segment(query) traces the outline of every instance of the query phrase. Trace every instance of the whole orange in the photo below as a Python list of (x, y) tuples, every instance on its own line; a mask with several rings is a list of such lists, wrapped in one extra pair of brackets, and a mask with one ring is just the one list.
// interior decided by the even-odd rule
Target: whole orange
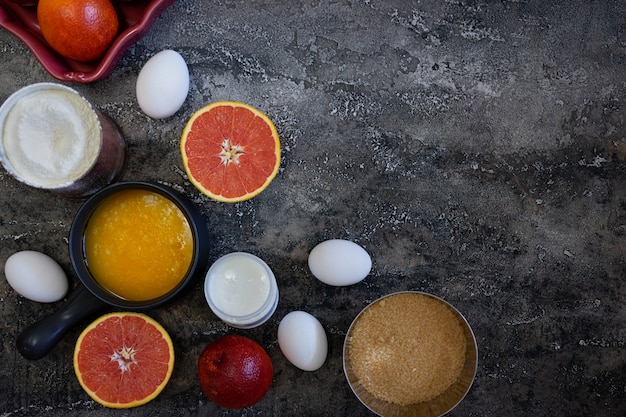
[(108, 0), (39, 0), (37, 7), (37, 16), (43, 37), (50, 46), (60, 54), (67, 58), (83, 62), (93, 61), (102, 56), (106, 49), (111, 44), (118, 32), (119, 24), (117, 13), (112, 3)]
[(273, 370), (271, 359), (263, 348), (255, 341), (246, 337), (237, 335), (228, 335), (220, 338), (206, 346), (200, 356), (198, 364), (198, 376), (200, 385), (204, 394), (216, 404), (222, 407), (233, 409), (239, 409), (249, 407), (262, 399), (268, 391), (272, 382)]

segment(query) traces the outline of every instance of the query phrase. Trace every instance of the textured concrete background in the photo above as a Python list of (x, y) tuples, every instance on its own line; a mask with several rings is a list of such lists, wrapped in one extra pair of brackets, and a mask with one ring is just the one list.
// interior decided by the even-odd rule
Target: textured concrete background
[[(346, 329), (359, 311), (377, 297), (399, 290), (423, 290), (444, 298), (463, 312), (473, 327), (479, 346), (479, 368), (473, 389), (450, 416), (624, 416), (626, 412), (626, 259), (626, 124), (626, 3), (622, 1), (399, 1), (219, 1), (179, 0), (158, 19), (149, 34), (129, 50), (109, 78), (87, 85), (71, 84), (118, 123), (130, 147), (125, 180), (156, 180), (182, 191), (201, 208), (214, 243), (207, 256), (211, 261), (228, 252), (242, 250), (261, 256), (275, 270), (281, 291), (280, 305), (269, 323), (250, 331), (237, 331), (221, 323), (207, 308), (199, 281), (191, 292), (166, 307), (149, 312), (172, 334), (178, 360), (170, 383), (155, 401), (132, 411), (106, 410), (87, 398), (73, 374), (72, 353), (80, 328), (73, 329), (50, 355), (38, 361), (26, 361), (15, 351), (15, 338), (21, 329), (59, 308), (24, 300), (0, 279), (0, 416), (204, 416), (208, 415), (371, 416), (352, 394), (342, 373), (341, 351)], [(202, 197), (186, 179), (178, 151), (179, 136), (191, 113), (210, 102), (225, 99), (246, 102), (266, 112), (275, 122), (282, 140), (283, 161), (277, 178), (263, 194), (242, 204), (220, 204)], [(275, 375), (269, 394), (251, 409), (230, 412), (214, 406), (201, 392), (196, 379), (196, 361), (204, 345), (223, 334), (242, 333), (262, 343), (274, 361)], [(75, 284), (67, 249), (69, 226), (81, 203), (23, 186), (1, 170), (0, 260), (26, 248), (46, 253), (59, 261)], [(181, 52), (191, 71), (191, 87), (187, 101), (177, 114), (164, 121), (151, 120), (139, 110), (134, 91), (136, 78), (144, 62), (165, 47)], [(330, 238), (346, 238), (363, 246), (373, 257), (373, 270), (364, 282), (345, 288), (328, 287), (313, 278), (305, 262), (315, 244)], [(315, 315), (326, 329), (330, 344), (328, 360), (318, 372), (302, 372), (288, 363), (277, 346), (276, 328), (283, 315), (299, 308)], [(0, 101), (19, 88), (34, 82), (54, 81), (16, 37), (0, 30)]]

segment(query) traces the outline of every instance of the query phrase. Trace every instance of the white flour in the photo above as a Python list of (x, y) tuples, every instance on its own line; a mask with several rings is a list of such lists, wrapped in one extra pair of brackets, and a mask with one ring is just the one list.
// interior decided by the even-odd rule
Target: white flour
[(21, 176), (23, 181), (39, 187), (52, 188), (63, 186), (75, 181), (86, 173), (94, 163), (98, 155), (100, 147), (100, 126), (97, 116), (86, 101), (76, 94), (62, 89), (47, 88), (35, 91), (19, 99), (7, 113), (2, 134), (4, 150), (8, 161), (17, 175)]

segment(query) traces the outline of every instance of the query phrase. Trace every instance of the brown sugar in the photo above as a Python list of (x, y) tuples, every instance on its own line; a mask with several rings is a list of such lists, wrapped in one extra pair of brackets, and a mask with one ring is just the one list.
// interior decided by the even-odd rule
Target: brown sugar
[(402, 405), (408, 405), (430, 400), (442, 393), (454, 383), (459, 377), (465, 362), (466, 340), (460, 323), (454, 312), (442, 301), (424, 294), (414, 293), (399, 293), (382, 299), (363, 312), (354, 325), (348, 344), (348, 352), (353, 372), (365, 389), (374, 396), (385, 401)]

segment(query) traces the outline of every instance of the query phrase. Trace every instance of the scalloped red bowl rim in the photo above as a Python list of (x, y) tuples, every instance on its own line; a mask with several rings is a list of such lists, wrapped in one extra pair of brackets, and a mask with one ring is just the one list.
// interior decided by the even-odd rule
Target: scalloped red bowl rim
[[(0, 0), (0, 26), (20, 39), (31, 51), (44, 68), (54, 77), (59, 80), (87, 83), (106, 78), (113, 70), (126, 51), (150, 30), (156, 19), (176, 0), (128, 0), (114, 1), (120, 18), (121, 31), (99, 61), (88, 63), (82, 63), (66, 59), (58, 54), (46, 43), (41, 34), (36, 18), (36, 6), (23, 6), (13, 3), (8, 0)], [(125, 21), (124, 9), (137, 9), (143, 5), (144, 8), (136, 22)], [(134, 10), (135, 14), (139, 10)]]

